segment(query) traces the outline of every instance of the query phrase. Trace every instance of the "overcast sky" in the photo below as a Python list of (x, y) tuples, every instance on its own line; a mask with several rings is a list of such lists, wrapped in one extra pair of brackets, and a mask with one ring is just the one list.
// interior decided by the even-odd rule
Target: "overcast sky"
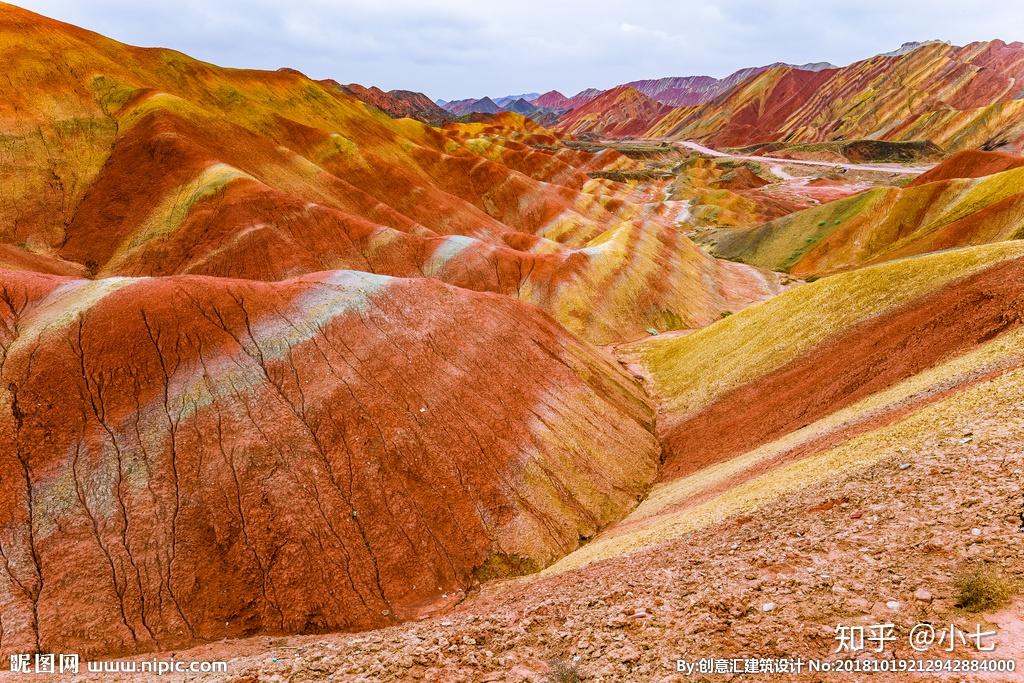
[(450, 99), (557, 89), (571, 95), (586, 87), (606, 87), (641, 78), (702, 74), (722, 76), (742, 67), (782, 61), (792, 63), (823, 61), (844, 64), (898, 47), (902, 42), (938, 38), (959, 44), (984, 39), (1024, 40), (1024, 2), (1013, 0), (588, 0), (172, 0), (22, 0), (22, 6), (135, 45), (170, 47), (223, 66), (262, 68), (294, 67), (312, 77), (422, 91), (434, 98)]

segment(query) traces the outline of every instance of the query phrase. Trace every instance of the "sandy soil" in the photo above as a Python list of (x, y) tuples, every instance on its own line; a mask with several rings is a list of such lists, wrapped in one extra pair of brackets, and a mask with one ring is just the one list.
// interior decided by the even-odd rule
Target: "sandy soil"
[[(662, 544), (570, 571), (490, 585), (444, 616), (374, 632), (227, 641), (177, 653), (180, 659), (230, 659), (230, 675), (194, 679), (205, 681), (556, 681), (560, 666), (574, 671), (585, 681), (749, 680), (743, 676), (686, 677), (675, 672), (676, 660), (709, 657), (792, 657), (837, 659), (836, 625), (894, 624), (898, 641), (874, 658), (915, 657), (906, 640), (909, 630), (921, 621), (973, 631), (976, 624), (999, 629), (995, 657), (1013, 657), (1024, 667), (1021, 633), (1022, 599), (995, 614), (970, 614), (955, 608), (954, 576), (968, 563), (983, 561), (1021, 579), (1024, 535), (1021, 531), (1024, 406), (1007, 405), (969, 426), (970, 441), (960, 434), (965, 425), (937, 436), (929, 447), (882, 460), (869, 469), (784, 498), (747, 517), (734, 518)], [(807, 675), (748, 678), (752, 680), (829, 680)], [(873, 674), (872, 681), (908, 680), (908, 675)], [(1020, 680), (1007, 675), (944, 680)], [(978, 657), (971, 646), (957, 648), (956, 657)], [(944, 656), (935, 647), (927, 656)]]

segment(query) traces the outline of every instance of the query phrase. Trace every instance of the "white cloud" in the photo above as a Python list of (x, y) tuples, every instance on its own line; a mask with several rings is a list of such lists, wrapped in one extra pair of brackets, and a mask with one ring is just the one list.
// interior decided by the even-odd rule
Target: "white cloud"
[(471, 0), (290, 0), (284, 3), (270, 0), (148, 0), (23, 0), (24, 7), (100, 32), (128, 43), (171, 47), (217, 64), (258, 68), (294, 67), (314, 77), (417, 90), (445, 99), (558, 89), (570, 95), (588, 86), (605, 87), (640, 78), (701, 74), (721, 76), (742, 67), (781, 61), (800, 63), (815, 61), (849, 62), (895, 48), (905, 41), (938, 38), (958, 43), (1000, 37), (1009, 40), (1024, 39), (1024, 4), (999, 0), (982, 3), (959, 0), (774, 0), (630, 0), (518, 0), (514, 3)]

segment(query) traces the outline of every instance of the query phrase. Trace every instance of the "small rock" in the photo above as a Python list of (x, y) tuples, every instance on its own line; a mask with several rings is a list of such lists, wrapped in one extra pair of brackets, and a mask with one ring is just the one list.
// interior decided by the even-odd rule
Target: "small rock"
[(850, 518), (853, 519), (860, 519), (863, 515), (863, 511), (858, 510), (852, 513), (851, 512)]
[(901, 606), (900, 602), (895, 600), (891, 600), (886, 603), (886, 607), (890, 610), (895, 611), (899, 610)]
[(656, 328), (650, 327), (649, 327), (645, 329), (651, 336), (655, 336), (659, 334), (659, 332)]
[(619, 660), (624, 663), (634, 662), (640, 658), (640, 652), (633, 646), (629, 645), (621, 649), (618, 654)]
[(901, 470), (905, 470), (910, 468), (912, 464), (908, 463), (900, 463), (899, 465), (899, 469)]
[(767, 602), (762, 605), (761, 610), (764, 612), (769, 612), (775, 609), (776, 606), (774, 602)]
[(981, 532), (980, 528), (972, 528), (970, 533), (974, 536), (980, 536)]
[(915, 599), (924, 602), (930, 602), (932, 599), (932, 594), (927, 590), (923, 588), (919, 588), (914, 594)]

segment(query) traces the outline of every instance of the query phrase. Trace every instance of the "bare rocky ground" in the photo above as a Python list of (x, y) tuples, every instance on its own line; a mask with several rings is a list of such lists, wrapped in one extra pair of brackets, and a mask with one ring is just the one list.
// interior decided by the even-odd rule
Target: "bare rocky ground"
[[(1024, 576), (1022, 513), (1024, 506), (1024, 406), (1010, 406), (982, 422), (946, 428), (926, 449), (883, 460), (869, 469), (787, 497), (758, 510), (755, 515), (731, 519), (664, 544), (569, 571), (489, 585), (449, 613), (423, 621), (365, 633), (226, 641), (175, 654), (179, 659), (229, 659), (229, 675), (192, 678), (197, 681), (574, 681), (596, 681), (749, 680), (1024, 680), (1021, 673), (977, 677), (895, 674), (713, 675), (686, 677), (675, 672), (675, 660), (708, 657), (792, 657), (836, 659), (836, 625), (894, 624), (898, 640), (875, 658), (948, 657), (938, 645), (919, 656), (907, 644), (908, 630), (921, 620), (974, 632), (976, 624), (998, 628), (994, 657), (1014, 659), (1024, 669), (1024, 600), (1018, 598), (997, 613), (971, 614), (956, 608), (955, 578), (966, 564), (984, 562), (1019, 582)], [(958, 644), (955, 657), (982, 657), (971, 645)]]

